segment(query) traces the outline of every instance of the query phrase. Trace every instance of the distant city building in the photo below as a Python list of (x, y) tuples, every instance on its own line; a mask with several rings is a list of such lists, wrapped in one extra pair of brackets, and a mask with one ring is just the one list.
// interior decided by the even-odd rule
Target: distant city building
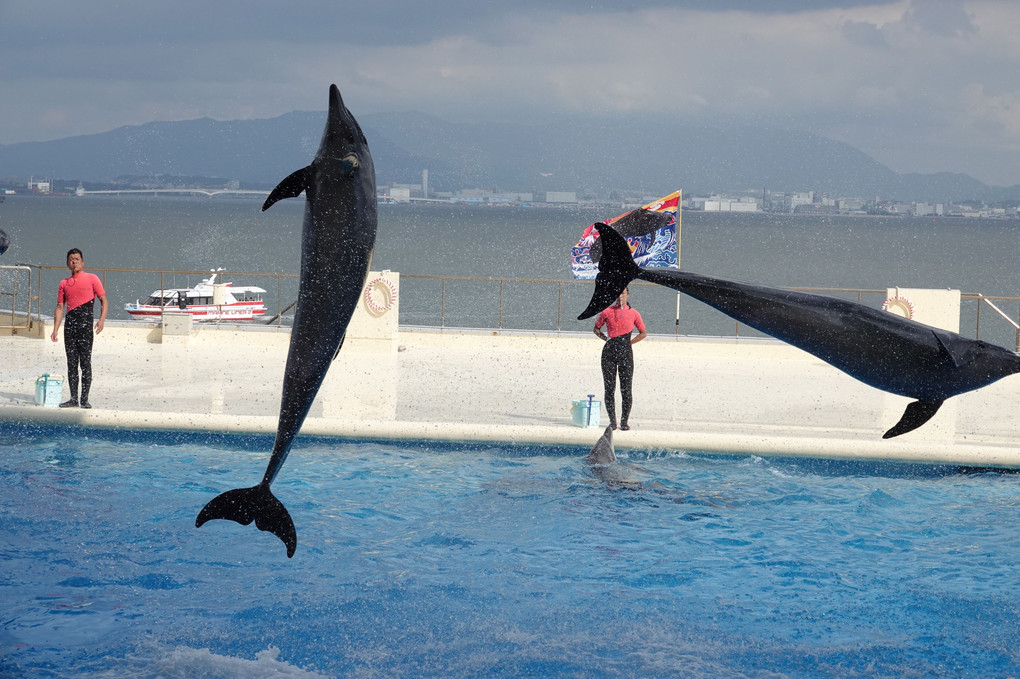
[(533, 194), (525, 192), (499, 192), (486, 189), (462, 189), (451, 198), (455, 202), (469, 204), (496, 205), (509, 205), (533, 202)]
[(913, 214), (920, 217), (927, 216), (944, 216), (944, 208), (943, 204), (915, 203), (914, 206)]
[(715, 199), (705, 200), (703, 209), (707, 212), (734, 212), (747, 213), (758, 212), (759, 208), (756, 199), (742, 198), (737, 200), (719, 199)]
[(550, 203), (577, 203), (577, 199), (576, 192), (557, 191), (551, 191), (545, 193), (545, 202)]
[(814, 194), (813, 190), (808, 192), (800, 192), (794, 193), (789, 196), (789, 200), (788, 207), (790, 211), (796, 211), (797, 206), (812, 205), (814, 202)]
[(815, 203), (805, 204), (800, 204), (793, 208), (792, 212), (795, 214), (809, 214), (824, 215), (839, 214), (839, 207), (833, 203), (828, 204), (820, 201)]
[(45, 180), (35, 180), (31, 178), (28, 183), (28, 190), (37, 192), (38, 193), (46, 194), (51, 193), (52, 189), (51, 181)]

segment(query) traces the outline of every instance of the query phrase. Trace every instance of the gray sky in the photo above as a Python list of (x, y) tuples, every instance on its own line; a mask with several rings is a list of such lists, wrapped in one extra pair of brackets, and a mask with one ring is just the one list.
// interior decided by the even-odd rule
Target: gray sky
[(684, 120), (802, 129), (850, 143), (899, 172), (965, 172), (991, 185), (1020, 185), (1020, 3), (1015, 0), (527, 0), (321, 0), (287, 3), (258, 0), (169, 1), (0, 0), (0, 144), (50, 140), (156, 120), (269, 118), (294, 110), (325, 110), (328, 83), (337, 83), (353, 113), (418, 110), (455, 121), (538, 120), (560, 114), (652, 114)]

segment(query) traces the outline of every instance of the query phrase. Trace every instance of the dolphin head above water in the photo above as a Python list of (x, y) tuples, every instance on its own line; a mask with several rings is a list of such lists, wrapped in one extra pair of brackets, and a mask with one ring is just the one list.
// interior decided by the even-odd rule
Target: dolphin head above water
[[(365, 136), (356, 120), (344, 104), (337, 85), (331, 85), (329, 91), (329, 107), (320, 145), (312, 162), (309, 166), (293, 173), (282, 181), (268, 196), (262, 207), (263, 212), (281, 199), (297, 197), (304, 191), (311, 204), (324, 191), (335, 190), (359, 193), (375, 202), (375, 177), (374, 166)], [(326, 220), (320, 218), (314, 222), (320, 225)], [(348, 200), (352, 205), (358, 201)]]
[(967, 343), (965, 353), (965, 361), (970, 364), (971, 372), (978, 376), (978, 382), (982, 385), (1007, 376), (1020, 373), (1020, 354), (1000, 346), (980, 340), (973, 340)]
[(339, 90), (335, 85), (331, 85), (329, 92), (329, 106), (326, 125), (324, 129), (319, 148), (315, 159), (348, 160), (348, 155), (368, 144), (359, 124), (344, 104)]
[(612, 426), (607, 426), (603, 434), (585, 458), (586, 465), (604, 465), (611, 464), (617, 461), (612, 439)]
[(643, 483), (635, 476), (636, 468), (630, 465), (618, 463), (613, 442), (613, 430), (611, 426), (607, 426), (602, 435), (585, 458), (585, 464), (591, 474), (610, 487), (616, 489), (639, 490), (643, 487)]

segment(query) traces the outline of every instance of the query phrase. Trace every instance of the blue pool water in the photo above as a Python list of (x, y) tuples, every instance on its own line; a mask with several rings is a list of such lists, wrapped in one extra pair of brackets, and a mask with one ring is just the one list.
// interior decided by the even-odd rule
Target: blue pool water
[(195, 529), (195, 514), (217, 492), (259, 481), (266, 462), (269, 437), (149, 434), (0, 425), (1, 677), (535, 677), (1006, 676), (1020, 672), (1020, 475), (923, 466), (784, 460), (668, 452), (633, 453), (622, 460), (640, 487), (608, 486), (582, 465), (583, 450), (381, 443), (301, 438), (273, 487), (298, 524), (299, 550), (290, 561), (277, 537), (221, 520)]

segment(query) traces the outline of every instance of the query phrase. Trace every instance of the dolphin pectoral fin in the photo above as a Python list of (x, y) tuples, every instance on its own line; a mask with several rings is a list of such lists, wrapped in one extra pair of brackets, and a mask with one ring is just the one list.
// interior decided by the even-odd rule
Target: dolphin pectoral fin
[(308, 166), (292, 173), (278, 184), (273, 190), (267, 198), (262, 207), (263, 212), (280, 200), (299, 196), (306, 188), (311, 180), (313, 175), (312, 167)]
[(917, 429), (933, 417), (942, 405), (944, 401), (929, 401), (919, 400), (909, 404), (899, 422), (883, 435), (883, 439), (891, 438)]
[(275, 535), (283, 541), (287, 549), (288, 558), (292, 557), (296, 549), (296, 529), (288, 512), (284, 506), (272, 493), (268, 485), (261, 484), (254, 487), (231, 490), (221, 494), (208, 503), (200, 512), (195, 523), (196, 527), (200, 527), (209, 520), (220, 519), (232, 520), (242, 525), (249, 525), (254, 521), (257, 528)]
[(343, 345), (346, 338), (346, 331), (343, 336), (342, 336), (332, 359), (334, 362), (339, 355)]
[(584, 312), (578, 316), (578, 321), (590, 318), (608, 307), (617, 299), (629, 282), (638, 276), (640, 269), (633, 260), (631, 251), (625, 238), (612, 228), (604, 224), (597, 224), (596, 228), (600, 235), (599, 240), (603, 241), (601, 258), (598, 264), (599, 269), (592, 298)]

